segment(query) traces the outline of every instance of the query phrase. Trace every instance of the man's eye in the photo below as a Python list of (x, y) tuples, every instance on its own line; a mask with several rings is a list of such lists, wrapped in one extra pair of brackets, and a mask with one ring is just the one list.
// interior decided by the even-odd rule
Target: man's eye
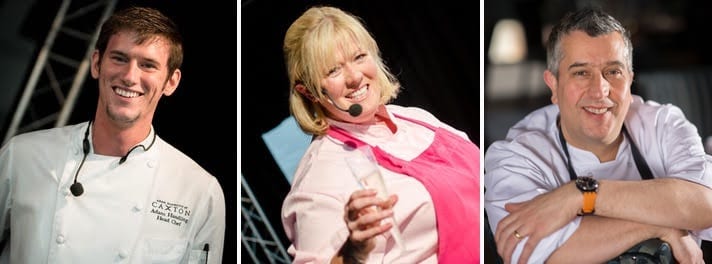
[(618, 69), (613, 69), (615, 70), (611, 70), (607, 71), (607, 75), (612, 75), (616, 76), (618, 75), (622, 75), (622, 71)]
[(114, 57), (110, 57), (112, 58), (110, 59), (121, 62), (125, 62), (128, 60), (123, 57), (117, 56), (112, 56)]
[(585, 71), (576, 71), (572, 74), (575, 76), (586, 76), (587, 74), (587, 72)]

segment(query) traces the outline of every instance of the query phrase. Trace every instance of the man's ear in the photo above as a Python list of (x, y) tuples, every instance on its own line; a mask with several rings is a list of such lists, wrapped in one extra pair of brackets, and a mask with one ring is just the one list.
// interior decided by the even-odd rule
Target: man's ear
[(313, 102), (317, 102), (318, 101), (311, 93), (303, 84), (296, 84), (294, 88), (295, 90), (304, 96), (309, 100)]
[(166, 96), (170, 96), (176, 90), (181, 79), (181, 73), (180, 69), (176, 69), (168, 80), (167, 80), (163, 93)]
[(558, 102), (557, 89), (558, 85), (558, 81), (556, 77), (551, 71), (547, 70), (545, 70), (543, 74), (543, 78), (546, 84), (552, 92), (551, 101), (553, 104), (557, 104)]
[(91, 64), (90, 68), (91, 72), (91, 76), (95, 79), (98, 79), (100, 70), (99, 71), (100, 65), (100, 55), (98, 50), (95, 50), (92, 54), (91, 60)]

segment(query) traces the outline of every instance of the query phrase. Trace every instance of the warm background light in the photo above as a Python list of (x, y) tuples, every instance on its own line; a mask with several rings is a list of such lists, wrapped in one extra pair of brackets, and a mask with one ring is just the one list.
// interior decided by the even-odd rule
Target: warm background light
[(511, 19), (503, 19), (497, 22), (493, 30), (488, 56), (491, 63), (496, 64), (511, 64), (518, 63), (525, 59), (527, 52), (527, 44), (523, 24), (517, 20)]

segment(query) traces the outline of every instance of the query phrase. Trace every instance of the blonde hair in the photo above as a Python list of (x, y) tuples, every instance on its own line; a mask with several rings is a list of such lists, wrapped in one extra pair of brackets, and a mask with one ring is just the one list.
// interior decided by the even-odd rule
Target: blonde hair
[(309, 93), (318, 98), (326, 96), (321, 92), (320, 82), (326, 75), (329, 68), (333, 66), (336, 59), (332, 55), (341, 48), (357, 47), (369, 53), (377, 64), (377, 71), (376, 82), (382, 87), (380, 103), (385, 104), (396, 98), (400, 88), (399, 82), (389, 70), (381, 58), (379, 49), (375, 40), (362, 23), (360, 18), (334, 7), (323, 6), (309, 8), (289, 27), (285, 35), (283, 49), (290, 85), (290, 111), (303, 131), (313, 135), (324, 135), (329, 128), (325, 111), (319, 102), (314, 102), (299, 92), (294, 88), (298, 83), (304, 85)]

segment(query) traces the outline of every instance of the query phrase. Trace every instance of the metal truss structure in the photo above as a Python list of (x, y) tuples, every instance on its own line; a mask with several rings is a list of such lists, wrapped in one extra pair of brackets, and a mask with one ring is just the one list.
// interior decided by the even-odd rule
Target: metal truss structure
[(74, 3), (70, 0), (63, 0), (54, 19), (25, 86), (3, 141), (3, 144), (16, 134), (44, 128), (56, 127), (65, 125), (70, 117), (81, 88), (90, 66), (90, 58), (97, 40), (101, 24), (113, 12), (117, 0), (91, 1), (78, 1)]
[(243, 174), (241, 180), (242, 189), (241, 194), (241, 214), (242, 218), (241, 227), (241, 238), (243, 244), (254, 263), (291, 263), (291, 260), (283, 246), (279, 240), (275, 232), (256, 199)]

